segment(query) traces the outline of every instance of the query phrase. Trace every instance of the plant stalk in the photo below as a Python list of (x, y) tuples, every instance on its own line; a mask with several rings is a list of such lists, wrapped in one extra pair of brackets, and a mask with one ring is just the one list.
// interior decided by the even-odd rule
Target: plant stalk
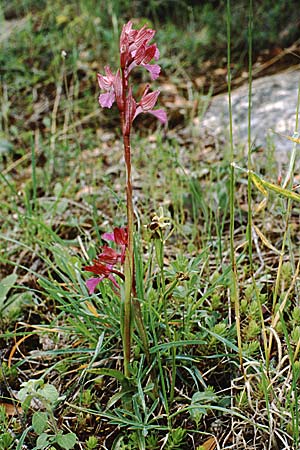
[(228, 90), (229, 123), (230, 135), (230, 159), (231, 163), (230, 168), (230, 190), (229, 194), (230, 212), (230, 249), (231, 271), (231, 282), (230, 291), (231, 299), (234, 304), (238, 347), (239, 351), (239, 358), (241, 371), (244, 375), (242, 348), (241, 328), (240, 319), (240, 308), (239, 291), (237, 269), (234, 242), (234, 216), (235, 212), (234, 197), (235, 175), (234, 168), (234, 158), (232, 113), (231, 92), (231, 48), (230, 23), (231, 17), (230, 0), (227, 0), (227, 68)]
[(133, 236), (134, 216), (133, 211), (132, 190), (131, 167), (130, 131), (126, 130), (126, 126), (125, 109), (128, 84), (123, 70), (122, 69), (123, 103), (124, 107), (121, 113), (122, 130), (124, 150), (124, 155), (126, 170), (126, 195), (127, 217), (127, 223), (128, 243), (126, 252), (124, 265), (125, 281), (124, 313), (123, 337), (124, 365), (124, 373), (127, 378), (130, 374), (129, 370), (131, 351), (131, 321), (132, 299), (132, 294), (134, 279), (133, 275), (134, 271), (134, 257)]

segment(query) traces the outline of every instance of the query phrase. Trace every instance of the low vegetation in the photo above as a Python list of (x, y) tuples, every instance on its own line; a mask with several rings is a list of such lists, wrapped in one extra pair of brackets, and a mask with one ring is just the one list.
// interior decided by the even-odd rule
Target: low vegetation
[[(300, 136), (293, 134), (291, 158), (282, 165), (282, 179), (278, 178), (277, 158), (271, 143), (262, 152), (251, 147), (251, 129), (248, 142), (237, 146), (206, 134), (199, 125), (212, 91), (227, 90), (244, 69), (251, 73), (251, 59), (247, 58), (253, 44), (253, 61), (268, 61), (284, 47), (295, 43), (295, 52), (276, 59), (279, 66), (299, 59), (299, 11), (293, 1), (259, 2), (253, 16), (250, 0), (246, 20), (244, 3), (205, 2), (201, 7), (194, 2), (151, 2), (145, 10), (140, 1), (45, 1), (9, 1), (0, 5), (0, 61), (1, 95), (0, 163), (1, 167), (0, 302), (1, 351), (0, 450), (45, 449), (203, 450), (224, 449), (299, 449), (300, 304), (299, 299), (299, 199), (295, 159)], [(123, 24), (132, 19), (136, 30), (145, 25), (156, 30), (155, 40), (160, 51), (161, 76), (150, 83), (152, 91), (160, 90), (159, 103), (168, 115), (168, 127), (146, 114), (135, 119), (131, 135), (134, 233), (133, 250), (135, 289), (128, 273), (129, 257), (125, 250), (125, 289), (120, 278), (120, 291), (107, 275), (93, 291), (86, 283), (91, 275), (85, 270), (101, 252), (107, 255), (108, 234), (128, 226), (128, 207), (122, 139), (117, 108), (101, 109), (97, 100), (100, 93), (96, 77), (109, 64), (115, 75), (119, 62), (119, 37)], [(135, 99), (142, 99), (151, 76), (139, 66), (132, 73)], [(298, 127), (299, 99), (295, 98), (295, 131)], [(132, 303), (134, 315), (123, 307), (127, 297)], [(129, 354), (126, 339), (126, 329), (131, 335)], [(112, 243), (115, 253), (121, 247)]]

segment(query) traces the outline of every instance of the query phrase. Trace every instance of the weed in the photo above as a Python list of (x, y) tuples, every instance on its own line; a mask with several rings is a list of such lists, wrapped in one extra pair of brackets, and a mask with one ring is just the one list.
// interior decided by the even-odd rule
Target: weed
[(65, 450), (70, 450), (75, 446), (77, 438), (73, 432), (65, 433), (61, 430), (58, 429), (57, 423), (53, 411), (59, 399), (59, 393), (53, 384), (44, 384), (42, 380), (30, 380), (22, 383), (20, 391), (18, 393), (18, 397), (21, 402), (23, 408), (26, 414), (33, 402), (37, 403), (39, 409), (45, 409), (45, 411), (37, 411), (33, 413), (31, 421), (33, 431), (38, 436), (36, 441), (35, 450), (41, 449), (42, 450), (46, 449), (56, 444), (61, 448)]

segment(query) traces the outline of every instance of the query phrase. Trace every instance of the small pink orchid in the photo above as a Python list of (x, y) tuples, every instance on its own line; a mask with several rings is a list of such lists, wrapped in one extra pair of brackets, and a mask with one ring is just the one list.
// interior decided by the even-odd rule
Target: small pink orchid
[(120, 39), (120, 57), (121, 67), (128, 75), (135, 66), (140, 65), (144, 66), (150, 73), (153, 80), (153, 75), (157, 78), (160, 71), (159, 65), (152, 71), (151, 67), (146, 67), (150, 61), (155, 57), (156, 61), (159, 57), (159, 52), (156, 46), (156, 44), (148, 45), (149, 41), (154, 37), (155, 31), (151, 29), (147, 29), (145, 25), (139, 30), (132, 30), (132, 21), (129, 21), (123, 28)]
[(153, 115), (163, 124), (167, 123), (167, 117), (165, 111), (161, 109), (156, 110), (152, 110), (155, 105), (160, 92), (159, 90), (154, 91), (150, 93), (148, 93), (149, 88), (149, 84), (145, 90), (141, 99), (136, 109), (135, 115), (134, 118), (136, 117), (141, 113), (145, 112), (149, 113)]
[(102, 107), (106, 107), (111, 108), (111, 107), (115, 100), (115, 91), (114, 86), (115, 78), (111, 71), (109, 66), (105, 66), (105, 70), (106, 76), (104, 76), (100, 74), (97, 75), (99, 87), (103, 90), (107, 91), (107, 93), (105, 94), (101, 94), (99, 97), (99, 102)]
[(117, 275), (124, 280), (124, 275), (113, 267), (118, 263), (123, 264), (125, 259), (125, 254), (128, 241), (128, 234), (126, 228), (119, 228), (115, 227), (112, 233), (104, 233), (101, 237), (105, 240), (112, 241), (122, 248), (120, 253), (106, 245), (101, 248), (102, 252), (93, 261), (95, 265), (83, 267), (85, 270), (101, 276), (96, 278), (91, 278), (86, 281), (86, 284), (90, 294), (94, 293), (96, 286), (105, 278), (109, 279), (118, 290), (120, 287), (113, 274)]
[[(124, 280), (124, 293), (122, 304), (122, 335), (124, 354), (124, 374), (127, 378), (131, 376), (130, 367), (132, 332), (132, 319), (135, 318), (146, 352), (147, 363), (150, 363), (150, 354), (148, 350), (149, 345), (145, 328), (143, 323), (140, 302), (135, 300), (137, 296), (137, 290), (135, 272), (134, 236), (135, 220), (132, 195), (133, 191), (132, 181), (131, 150), (130, 134), (133, 121), (140, 113), (149, 113), (153, 115), (163, 124), (167, 124), (167, 115), (163, 109), (154, 109), (160, 93), (159, 89), (149, 92), (149, 84), (139, 100), (134, 98), (133, 89), (130, 83), (130, 74), (135, 67), (144, 67), (150, 74), (152, 80), (157, 79), (160, 73), (160, 65), (151, 62), (157, 61), (160, 55), (156, 43), (150, 44), (156, 31), (144, 26), (139, 30), (134, 30), (131, 20), (123, 26), (120, 38), (120, 67), (114, 75), (109, 66), (105, 66), (105, 75), (98, 74), (98, 83), (101, 90), (106, 92), (100, 94), (99, 101), (101, 107), (110, 108), (116, 101), (120, 114), (126, 176), (126, 198), (127, 228), (115, 228), (112, 233), (104, 233), (102, 238), (107, 241), (113, 241), (121, 250), (116, 250), (106, 245), (102, 246), (101, 252), (95, 260), (93, 265), (84, 268), (99, 276), (91, 278), (86, 282), (89, 292), (93, 293), (97, 285), (106, 278), (112, 282), (112, 287), (118, 295), (119, 286), (116, 280), (115, 275)], [(124, 265), (124, 273), (114, 268), (118, 264)]]
[(113, 265), (107, 265), (107, 266), (101, 263), (96, 259), (94, 261), (93, 259), (94, 265), (92, 266), (88, 266), (84, 267), (84, 270), (91, 272), (97, 275), (101, 276), (96, 278), (91, 278), (86, 281), (86, 285), (90, 294), (93, 294), (97, 285), (104, 279), (107, 278), (112, 282), (115, 287), (119, 289), (120, 287), (115, 278), (112, 273), (114, 273), (118, 275), (122, 278), (124, 277), (122, 273), (113, 269)]
[(121, 261), (121, 254), (116, 252), (115, 250), (107, 246), (103, 246), (102, 248), (102, 252), (99, 254), (98, 259), (99, 260), (102, 262), (113, 266), (114, 265), (118, 262)]
[(116, 243), (118, 245), (126, 247), (126, 246), (128, 242), (128, 234), (127, 227), (121, 228), (115, 227), (113, 231), (113, 233), (104, 233), (102, 236), (103, 239), (106, 240), (112, 241)]
[(165, 112), (160, 109), (156, 110), (154, 108), (159, 94), (158, 90), (148, 94), (149, 86), (146, 89), (139, 103), (134, 99), (131, 86), (129, 86), (128, 79), (131, 72), (136, 66), (144, 66), (150, 73), (152, 80), (154, 80), (159, 76), (160, 70), (160, 66), (156, 64), (149, 64), (153, 59), (157, 60), (159, 57), (159, 51), (156, 44), (148, 44), (155, 35), (155, 31), (144, 26), (139, 30), (133, 30), (131, 20), (123, 26), (120, 38), (120, 61), (121, 73), (119, 69), (114, 76), (109, 66), (105, 66), (105, 75), (98, 74), (98, 82), (100, 89), (107, 92), (99, 95), (99, 102), (102, 107), (111, 108), (115, 100), (122, 117), (123, 127), (123, 131), (125, 135), (129, 135), (131, 130), (132, 123), (136, 116), (145, 112), (152, 114), (163, 124), (167, 124), (167, 117)]
[(127, 227), (123, 228), (114, 227), (113, 233), (104, 233), (102, 236), (103, 239), (108, 241), (112, 241), (121, 248), (121, 252), (122, 253), (118, 254), (120, 258), (119, 260), (122, 265), (123, 263), (125, 258), (125, 254), (128, 243), (128, 234)]

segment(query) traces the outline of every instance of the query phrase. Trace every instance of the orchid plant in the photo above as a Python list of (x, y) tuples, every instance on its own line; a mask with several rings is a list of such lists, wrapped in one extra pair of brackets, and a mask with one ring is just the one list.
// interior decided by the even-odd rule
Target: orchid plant
[[(102, 236), (105, 241), (112, 241), (120, 248), (120, 252), (106, 245), (101, 248), (101, 252), (95, 260), (93, 266), (86, 266), (84, 269), (98, 276), (87, 280), (87, 287), (91, 295), (100, 281), (106, 278), (110, 280), (115, 291), (120, 291), (120, 281), (124, 280), (124, 316), (122, 333), (124, 354), (124, 373), (128, 378), (131, 350), (131, 323), (132, 309), (136, 319), (139, 331), (146, 347), (146, 334), (143, 328), (140, 305), (136, 298), (134, 259), (134, 216), (132, 195), (131, 152), (130, 137), (132, 124), (137, 116), (142, 113), (149, 113), (156, 117), (162, 124), (167, 124), (167, 116), (165, 111), (161, 109), (154, 109), (160, 92), (160, 90), (150, 91), (150, 85), (147, 84), (139, 100), (134, 98), (132, 85), (130, 83), (130, 75), (135, 67), (142, 66), (149, 72), (152, 80), (157, 79), (160, 73), (160, 65), (151, 62), (159, 59), (159, 51), (155, 43), (150, 44), (156, 31), (144, 26), (140, 30), (133, 29), (133, 25), (131, 21), (123, 26), (120, 38), (120, 66), (114, 75), (109, 66), (105, 66), (105, 75), (99, 74), (97, 76), (100, 89), (106, 92), (100, 94), (99, 99), (100, 106), (104, 108), (111, 108), (115, 101), (120, 113), (126, 171), (126, 188), (127, 228), (115, 228), (112, 233), (106, 233)], [(115, 268), (117, 264), (124, 266), (123, 271)]]

